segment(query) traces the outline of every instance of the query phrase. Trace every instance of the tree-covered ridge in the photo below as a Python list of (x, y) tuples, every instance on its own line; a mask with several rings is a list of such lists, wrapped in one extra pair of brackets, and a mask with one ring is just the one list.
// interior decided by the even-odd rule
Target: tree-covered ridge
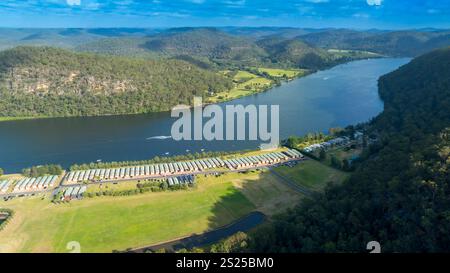
[(369, 51), (389, 56), (404, 56), (413, 57), (438, 48), (450, 45), (450, 32), (447, 30), (436, 30), (432, 31), (416, 30), (388, 31), (360, 31), (344, 29), (333, 29), (325, 31), (306, 34), (298, 37), (300, 39), (314, 46), (322, 48), (349, 49)]
[[(181, 54), (180, 51), (197, 52), (203, 55), (212, 54), (220, 42), (224, 44), (224, 48), (232, 48), (234, 53), (229, 56), (243, 55), (239, 52), (251, 53), (257, 55), (261, 53), (255, 50), (254, 41), (276, 37), (287, 39), (299, 39), (315, 47), (330, 49), (361, 50), (370, 51), (389, 56), (405, 56), (410, 57), (419, 55), (434, 49), (450, 45), (450, 34), (449, 30), (427, 29), (395, 30), (378, 30), (323, 29), (272, 27), (219, 27), (217, 28), (179, 28), (171, 29), (109, 28), (93, 29), (75, 28), (46, 29), (30, 28), (13, 29), (5, 28), (0, 30), (0, 49), (12, 48), (19, 45), (50, 46), (68, 48), (77, 50), (120, 55), (126, 54), (137, 55), (147, 55), (151, 53), (172, 53)], [(190, 36), (203, 39), (206, 44), (204, 46), (200, 41), (190, 38)], [(145, 42), (149, 42), (150, 49), (145, 47)], [(179, 41), (173, 38), (181, 37)], [(232, 45), (245, 45), (237, 47)], [(223, 51), (219, 50), (215, 53)]]
[(223, 76), (204, 70), (184, 61), (171, 59), (163, 60), (153, 60), (106, 56), (83, 53), (76, 53), (66, 50), (47, 47), (19, 47), (0, 52), (0, 116), (70, 116), (141, 113), (168, 110), (179, 103), (190, 104), (193, 95), (204, 95), (208, 92), (218, 92), (230, 89), (232, 85), (231, 80)]
[(295, 209), (277, 218), (271, 226), (257, 233), (252, 239), (250, 248), (254, 251), (275, 252), (365, 252), (368, 241), (379, 241), (383, 252), (450, 252), (450, 48), (438, 50), (418, 58), (394, 72), (382, 77), (379, 84), (380, 93), (385, 103), (385, 111), (374, 120), (368, 133), (377, 135), (379, 141), (364, 152), (364, 161), (348, 181), (341, 185), (328, 187), (325, 192), (301, 204)]
[(196, 55), (222, 59), (232, 57), (239, 52), (252, 49), (258, 50), (251, 41), (246, 38), (229, 35), (214, 28), (189, 28), (184, 30), (170, 31), (167, 33), (162, 33), (157, 35), (151, 36), (145, 47), (150, 50), (172, 55)]
[(247, 36), (236, 36), (216, 28), (180, 28), (170, 30), (143, 38), (137, 37), (123, 37), (103, 39), (92, 42), (76, 47), (76, 50), (90, 52), (127, 56), (135, 56), (151, 58), (164, 58), (169, 57), (180, 58), (202, 67), (213, 68), (217, 70), (242, 68), (247, 67), (299, 68), (318, 70), (353, 59), (375, 57), (365, 54), (344, 55), (332, 52), (309, 45), (296, 38), (286, 38), (281, 35), (274, 35), (257, 39), (248, 34)]
[[(112, 37), (91, 42), (77, 47), (79, 53), (58, 48), (21, 46), (0, 52), (0, 116), (12, 117), (59, 116), (83, 116), (117, 114), (130, 114), (165, 111), (178, 104), (190, 104), (192, 96), (222, 94), (232, 91), (234, 86), (231, 78), (223, 75), (222, 70), (248, 70), (256, 67), (297, 69), (301, 68), (313, 71), (355, 59), (371, 57), (364, 54), (350, 54), (314, 48), (298, 40), (280, 38), (258, 42), (246, 37), (233, 36), (213, 28), (185, 28), (177, 29), (146, 37), (134, 36), (116, 37), (118, 30), (110, 30)], [(72, 30), (64, 35), (79, 35), (79, 30)]]
[(84, 52), (88, 52), (100, 54), (121, 56), (136, 57), (143, 57), (157, 59), (159, 55), (151, 52), (145, 48), (145, 44), (148, 40), (148, 38), (142, 37), (112, 37), (110, 38), (103, 38), (79, 45), (75, 47), (75, 51)]
[(342, 56), (330, 53), (323, 49), (313, 47), (298, 39), (285, 39), (274, 37), (258, 41), (258, 45), (266, 50), (269, 54), (271, 62), (284, 67), (291, 67), (311, 69), (321, 69), (342, 62), (349, 60)]

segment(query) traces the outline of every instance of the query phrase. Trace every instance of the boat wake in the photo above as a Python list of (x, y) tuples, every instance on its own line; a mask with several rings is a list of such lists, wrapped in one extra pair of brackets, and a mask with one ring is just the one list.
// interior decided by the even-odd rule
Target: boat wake
[(169, 136), (152, 136), (154, 137), (149, 137), (145, 139), (147, 140), (161, 140), (170, 139), (173, 137)]

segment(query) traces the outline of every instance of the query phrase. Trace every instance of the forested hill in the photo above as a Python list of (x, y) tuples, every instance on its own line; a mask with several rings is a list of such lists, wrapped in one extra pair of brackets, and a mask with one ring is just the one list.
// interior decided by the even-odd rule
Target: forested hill
[(121, 37), (113, 39), (103, 39), (77, 46), (76, 51), (91, 52), (107, 54), (146, 57), (154, 57), (158, 56), (162, 58), (171, 57), (185, 60), (196, 64), (224, 70), (248, 67), (302, 68), (315, 70), (322, 69), (341, 63), (352, 60), (377, 56), (363, 52), (332, 52), (314, 47), (303, 42), (299, 39), (287, 38), (280, 35), (275, 35), (257, 40), (251, 36), (238, 36), (227, 33), (216, 28), (176, 28), (142, 38), (136, 37)]
[(227, 90), (233, 86), (231, 80), (222, 76), (199, 68), (189, 63), (178, 60), (142, 60), (120, 57), (102, 56), (83, 53), (76, 53), (60, 49), (45, 47), (19, 47), (0, 52), (0, 116), (73, 116), (141, 113), (168, 110), (173, 106), (180, 103), (189, 104), (193, 95), (203, 95), (209, 92), (217, 92)]
[(366, 244), (370, 241), (379, 241), (383, 252), (450, 252), (450, 48), (444, 48), (419, 57), (396, 71), (382, 77), (379, 83), (380, 94), (385, 104), (385, 111), (371, 124), (371, 133), (378, 135), (379, 141), (366, 152), (362, 164), (345, 184), (338, 186), (331, 186), (322, 194), (280, 217), (269, 227), (257, 233), (253, 238), (250, 244), (253, 251), (274, 252), (366, 252)]
[(344, 29), (333, 29), (320, 32), (310, 33), (300, 36), (298, 38), (314, 46), (322, 48), (350, 49), (355, 50), (365, 50), (389, 56), (403, 56), (414, 57), (432, 50), (442, 47), (450, 45), (450, 32), (447, 30), (435, 30), (429, 31), (413, 30), (391, 31), (359, 31)]

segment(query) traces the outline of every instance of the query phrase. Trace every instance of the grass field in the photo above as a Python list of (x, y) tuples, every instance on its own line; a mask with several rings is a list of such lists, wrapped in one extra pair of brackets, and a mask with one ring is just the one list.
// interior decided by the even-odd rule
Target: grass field
[(258, 71), (262, 72), (266, 72), (268, 74), (273, 77), (281, 77), (279, 78), (286, 76), (286, 77), (291, 79), (297, 77), (305, 75), (307, 72), (308, 74), (308, 70), (304, 69), (283, 69), (265, 68), (258, 68)]
[(350, 175), (346, 173), (327, 166), (317, 161), (313, 160), (308, 160), (295, 165), (297, 166), (291, 167), (283, 166), (276, 168), (276, 171), (295, 182), (302, 186), (304, 186), (314, 190), (321, 190), (328, 182), (339, 183), (345, 180), (348, 176)]
[(138, 181), (126, 181), (126, 182), (112, 183), (105, 183), (89, 185), (86, 192), (90, 192), (93, 193), (103, 191), (114, 191), (129, 190), (133, 190), (137, 188)]
[(66, 246), (69, 241), (76, 241), (80, 243), (82, 252), (108, 252), (130, 248), (150, 245), (206, 231), (229, 223), (257, 209), (270, 214), (284, 208), (294, 205), (301, 197), (266, 173), (253, 172), (248, 174), (229, 173), (219, 177), (201, 176), (197, 178), (198, 186), (194, 189), (171, 192), (150, 193), (124, 197), (103, 197), (71, 202), (67, 204), (56, 205), (43, 198), (18, 198), (6, 202), (0, 201), (0, 207), (12, 208), (16, 215), (0, 235), (0, 252), (68, 252)]
[[(233, 81), (235, 82), (233, 89), (215, 94), (213, 97), (208, 98), (208, 103), (215, 103), (223, 101), (226, 101), (253, 94), (265, 90), (271, 86), (273, 82), (270, 80), (251, 73), (243, 70), (239, 70), (233, 77)], [(230, 71), (223, 71), (222, 73), (226, 74), (231, 73)]]
[(239, 70), (234, 77), (234, 80), (244, 80), (251, 79), (259, 77), (258, 76), (247, 71)]

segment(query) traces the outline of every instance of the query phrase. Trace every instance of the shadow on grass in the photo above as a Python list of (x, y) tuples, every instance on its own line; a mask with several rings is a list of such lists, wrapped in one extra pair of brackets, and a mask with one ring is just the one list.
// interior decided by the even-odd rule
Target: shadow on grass
[(190, 249), (215, 243), (232, 235), (238, 232), (245, 232), (257, 226), (265, 221), (266, 217), (262, 212), (254, 211), (239, 219), (227, 225), (204, 233), (173, 241), (161, 244), (139, 249), (132, 251), (137, 253), (159, 251), (163, 249), (168, 252), (173, 252), (182, 249)]
[[(246, 232), (263, 223), (267, 218), (265, 214), (257, 210), (256, 206), (243, 194), (243, 191), (252, 189), (238, 189), (230, 185), (227, 194), (223, 195), (216, 201), (211, 210), (212, 214), (208, 219), (208, 231), (201, 234), (194, 234), (188, 237), (160, 244), (133, 250), (131, 252), (151, 252), (160, 251), (164, 248), (166, 252), (173, 252), (182, 249), (189, 249), (212, 244), (229, 237), (238, 232)], [(244, 187), (248, 183), (243, 183)]]

